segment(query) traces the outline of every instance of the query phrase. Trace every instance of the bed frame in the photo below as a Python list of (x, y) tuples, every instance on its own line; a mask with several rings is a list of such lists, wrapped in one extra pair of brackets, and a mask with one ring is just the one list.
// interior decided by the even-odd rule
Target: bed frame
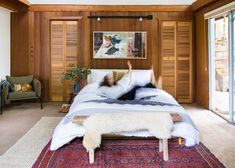
[[(156, 137), (132, 137), (116, 134), (103, 134), (102, 137), (102, 139), (156, 139)], [(159, 139), (159, 152), (163, 152), (163, 157), (164, 161), (167, 161), (169, 157), (168, 146), (168, 139)], [(91, 74), (93, 70), (94, 71), (103, 71), (108, 73), (112, 73), (114, 71), (121, 71), (121, 72), (125, 71), (127, 72), (129, 70), (125, 69), (91, 69)], [(93, 151), (89, 151), (89, 161), (90, 163), (94, 163), (94, 149)], [(177, 116), (175, 117), (172, 116), (173, 122), (177, 122), (181, 120), (182, 119)], [(88, 75), (87, 80), (88, 85), (90, 82), (91, 84), (91, 75)], [(182, 138), (180, 137), (178, 137), (178, 141), (179, 145), (182, 145)], [(133, 72), (136, 71), (150, 71), (148, 70), (142, 70), (138, 69), (136, 70), (132, 70)], [(151, 76), (155, 78), (154, 74)], [(85, 121), (84, 120), (83, 118), (81, 122)], [(72, 122), (76, 123), (78, 122), (74, 121)]]

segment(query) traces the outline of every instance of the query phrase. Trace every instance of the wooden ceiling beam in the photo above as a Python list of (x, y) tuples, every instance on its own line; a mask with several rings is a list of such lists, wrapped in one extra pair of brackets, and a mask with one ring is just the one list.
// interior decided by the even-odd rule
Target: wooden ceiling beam
[(27, 6), (31, 6), (28, 0), (18, 0), (18, 1)]
[(200, 9), (214, 2), (218, 1), (220, 0), (196, 0), (192, 5), (191, 7), (193, 11), (199, 10)]
[(28, 1), (26, 0), (0, 0), (0, 6), (5, 8), (14, 12), (23, 11), (27, 10), (30, 5)]
[(144, 11), (148, 12), (155, 11), (163, 11), (161, 12), (170, 11), (176, 12), (185, 11), (191, 11), (191, 10), (190, 6), (186, 5), (156, 5), (152, 6), (148, 5), (141, 5), (143, 6), (137, 5), (92, 5), (70, 5), (46, 4), (32, 4), (29, 9), (31, 11), (45, 12), (71, 11), (89, 11), (87, 12), (97, 11), (141, 11), (145, 12)]

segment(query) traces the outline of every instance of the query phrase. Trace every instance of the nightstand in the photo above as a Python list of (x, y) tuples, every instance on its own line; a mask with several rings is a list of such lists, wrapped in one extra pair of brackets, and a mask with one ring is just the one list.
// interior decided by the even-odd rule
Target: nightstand
[(76, 93), (72, 92), (70, 95), (69, 105), (70, 104), (72, 103), (74, 98), (78, 93)]

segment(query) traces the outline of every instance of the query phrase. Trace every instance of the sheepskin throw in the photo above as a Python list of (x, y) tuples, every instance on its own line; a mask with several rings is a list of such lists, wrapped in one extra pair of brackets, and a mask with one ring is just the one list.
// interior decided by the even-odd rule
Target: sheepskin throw
[(83, 123), (83, 125), (86, 129), (86, 131), (83, 140), (83, 144), (87, 151), (92, 154), (95, 148), (99, 147), (101, 143), (101, 138), (102, 134), (115, 133), (126, 131), (131, 132), (129, 131), (147, 130), (154, 136), (159, 139), (164, 140), (168, 140), (171, 136), (171, 130), (173, 126), (173, 122), (171, 117), (169, 113), (159, 112), (139, 112), (137, 113), (131, 112), (127, 113), (98, 113), (91, 116), (86, 119)]

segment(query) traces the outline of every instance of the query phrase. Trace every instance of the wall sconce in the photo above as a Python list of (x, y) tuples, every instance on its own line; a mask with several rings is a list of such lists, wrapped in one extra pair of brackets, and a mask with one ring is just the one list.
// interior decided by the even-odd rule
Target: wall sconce
[(98, 17), (97, 20), (98, 22), (101, 21), (100, 17)]
[(142, 16), (141, 18), (140, 16), (139, 21), (142, 22), (143, 20)]

